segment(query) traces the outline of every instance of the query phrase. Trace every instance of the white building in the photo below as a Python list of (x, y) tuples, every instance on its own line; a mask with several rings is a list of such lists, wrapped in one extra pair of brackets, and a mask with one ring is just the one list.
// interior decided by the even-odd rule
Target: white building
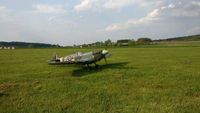
[(5, 47), (0, 47), (0, 49), (8, 50), (6, 49), (11, 50), (9, 49), (13, 50), (16, 49), (14, 46), (10, 47), (3, 46)]
[(16, 47), (11, 47), (12, 50), (16, 49), (14, 48)]

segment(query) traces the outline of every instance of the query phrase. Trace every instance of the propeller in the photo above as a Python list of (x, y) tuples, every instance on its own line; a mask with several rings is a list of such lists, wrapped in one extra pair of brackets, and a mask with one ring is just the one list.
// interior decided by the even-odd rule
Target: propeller
[(103, 50), (102, 53), (104, 59), (107, 64), (107, 59), (106, 58), (110, 56), (109, 52), (107, 50)]

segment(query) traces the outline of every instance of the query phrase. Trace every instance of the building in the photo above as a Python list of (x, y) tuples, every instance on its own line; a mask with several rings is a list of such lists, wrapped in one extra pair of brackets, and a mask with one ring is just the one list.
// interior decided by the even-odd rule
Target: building
[(117, 40), (117, 45), (124, 46), (128, 46), (128, 45), (131, 40), (129, 39), (124, 39), (120, 40)]
[(11, 47), (12, 50), (16, 49), (14, 48), (16, 47)]
[(9, 49), (13, 50), (16, 49), (14, 46), (10, 47), (3, 46), (5, 47), (0, 47), (0, 49), (8, 50), (6, 49), (11, 50)]

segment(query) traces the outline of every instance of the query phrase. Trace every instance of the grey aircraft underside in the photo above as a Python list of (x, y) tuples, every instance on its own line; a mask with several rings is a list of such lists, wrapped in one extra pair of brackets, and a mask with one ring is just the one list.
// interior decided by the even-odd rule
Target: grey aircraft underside
[(51, 60), (49, 62), (50, 65), (57, 65), (72, 64), (80, 64), (87, 65), (89, 67), (90, 67), (89, 65), (91, 64), (95, 64), (95, 67), (97, 67), (99, 66), (95, 63), (102, 60), (103, 58), (107, 63), (106, 58), (110, 56), (109, 52), (106, 50), (100, 50), (102, 51), (88, 52), (84, 53), (80, 52), (78, 52), (74, 54), (69, 55), (64, 57), (59, 57), (55, 54)]

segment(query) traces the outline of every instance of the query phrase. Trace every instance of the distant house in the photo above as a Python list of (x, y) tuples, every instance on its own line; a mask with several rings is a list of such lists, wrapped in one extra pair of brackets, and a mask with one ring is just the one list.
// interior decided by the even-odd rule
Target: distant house
[(12, 50), (16, 49), (14, 48), (16, 47), (11, 47)]
[(117, 45), (124, 46), (128, 46), (128, 45), (131, 40), (129, 39), (124, 39), (120, 40), (117, 40)]
[(0, 47), (0, 49), (8, 50), (12, 49), (11, 50), (17, 49), (13, 46), (11, 47), (9, 47), (3, 46), (5, 47)]

